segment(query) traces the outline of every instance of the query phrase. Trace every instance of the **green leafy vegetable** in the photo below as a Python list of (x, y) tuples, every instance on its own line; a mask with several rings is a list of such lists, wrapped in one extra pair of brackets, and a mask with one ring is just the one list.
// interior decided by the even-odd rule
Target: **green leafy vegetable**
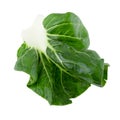
[(101, 59), (99, 55), (94, 51), (88, 49), (90, 43), (88, 33), (86, 29), (79, 18), (74, 14), (69, 12), (64, 14), (50, 14), (45, 18), (38, 16), (33, 25), (28, 29), (24, 31), (22, 35), (24, 42), (18, 50), (17, 55), (17, 61), (15, 65), (15, 70), (21, 71), (25, 72), (31, 76), (27, 85), (27, 86), (35, 92), (47, 100), (52, 105), (64, 105), (72, 103), (71, 98), (77, 97), (89, 88), (91, 84), (93, 84), (102, 87), (105, 85), (107, 78), (108, 63), (104, 63), (104, 59)]

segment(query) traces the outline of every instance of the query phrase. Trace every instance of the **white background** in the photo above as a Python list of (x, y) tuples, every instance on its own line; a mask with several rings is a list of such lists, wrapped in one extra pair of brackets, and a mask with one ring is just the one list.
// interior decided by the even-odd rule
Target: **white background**
[[(49, 120), (86, 120), (120, 120), (120, 66), (120, 28), (120, 5), (119, 0), (42, 0), (0, 0), (0, 120)], [(42, 14), (46, 16), (50, 13), (56, 12), (59, 13), (69, 11), (76, 13), (81, 19), (88, 30), (91, 42), (90, 49), (96, 50), (104, 60), (110, 64), (109, 71), (109, 77), (107, 83), (105, 87), (101, 88), (95, 86), (91, 86), (85, 93), (78, 97), (74, 99), (72, 104), (65, 106), (50, 106), (47, 101), (42, 98), (30, 90), (26, 86), (29, 76), (25, 73), (14, 71), (14, 67), (16, 60), (16, 54), (17, 50), (23, 41), (22, 42), (21, 36), (21, 32), (32, 24), (37, 15)]]

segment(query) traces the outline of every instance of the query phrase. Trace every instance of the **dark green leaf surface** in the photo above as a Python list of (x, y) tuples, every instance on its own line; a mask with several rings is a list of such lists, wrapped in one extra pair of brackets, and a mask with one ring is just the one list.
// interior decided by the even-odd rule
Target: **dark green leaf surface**
[(46, 30), (47, 30), (47, 34), (49, 38), (49, 40), (61, 41), (65, 43), (66, 44), (67, 44), (75, 49), (79, 50), (88, 48), (89, 44), (89, 38), (88, 33), (85, 27), (84, 26), (81, 21), (75, 14), (68, 12), (69, 13), (61, 14), (51, 14), (46, 17), (43, 22), (43, 24)]
[(43, 25), (46, 30), (47, 40), (47, 45), (46, 53), (44, 53), (40, 50), (33, 48), (27, 46), (27, 43), (24, 42), (18, 50), (17, 55), (17, 61), (15, 65), (16, 70), (25, 72), (30, 75), (30, 78), (28, 83), (27, 86), (35, 92), (44, 98), (52, 105), (64, 105), (72, 103), (71, 98), (77, 97), (89, 88), (91, 84), (98, 85), (96, 86), (102, 87), (105, 85), (107, 78), (108, 64), (104, 63), (104, 59), (101, 58), (95, 51), (91, 50), (88, 49), (89, 45), (89, 36), (87, 31), (81, 21), (75, 14), (68, 12), (69, 13), (61, 14), (56, 14), (56, 13), (48, 15), (43, 21)]
[[(28, 48), (30, 49), (22, 47), (26, 44), (24, 44), (20, 47), (19, 51), (23, 51), (22, 52), (18, 52), (18, 56), (19, 56), (17, 61), (15, 67), (16, 70), (23, 71), (30, 75), (30, 79), (27, 85), (30, 88), (38, 94), (44, 98), (47, 99), (50, 104), (55, 105), (63, 105), (68, 104), (72, 102), (70, 99), (76, 97), (85, 91), (90, 85), (89, 83), (76, 78), (66, 73), (61, 69), (59, 68), (49, 60), (48, 60), (44, 54), (40, 53), (39, 53), (34, 49)], [(40, 56), (37, 55), (40, 54)]]

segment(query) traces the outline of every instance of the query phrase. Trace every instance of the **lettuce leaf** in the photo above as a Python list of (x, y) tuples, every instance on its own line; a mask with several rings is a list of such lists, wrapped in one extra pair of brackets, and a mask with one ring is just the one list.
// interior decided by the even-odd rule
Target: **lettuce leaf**
[(41, 21), (39, 16), (36, 20), (34, 24), (30, 28), (23, 32), (23, 38), (24, 42), (18, 50), (17, 55), (17, 60), (15, 66), (15, 70), (22, 71), (30, 75), (30, 78), (27, 86), (39, 95), (46, 99), (51, 105), (66, 105), (72, 103), (71, 98), (74, 98), (78, 96), (88, 89), (92, 84), (102, 87), (105, 85), (107, 78), (108, 64), (104, 63), (104, 59), (103, 59), (94, 51), (88, 49), (90, 43), (89, 40), (89, 36), (87, 31), (78, 16), (70, 12), (62, 14), (54, 13), (49, 15)]

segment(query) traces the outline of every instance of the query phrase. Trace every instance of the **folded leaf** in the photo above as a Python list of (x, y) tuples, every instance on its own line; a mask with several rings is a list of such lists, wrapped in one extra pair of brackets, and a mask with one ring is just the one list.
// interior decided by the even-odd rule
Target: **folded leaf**
[(22, 46), (25, 46), (25, 42), (20, 48), (18, 52), (18, 57), (19, 55), (15, 68), (16, 70), (23, 71), (30, 75), (30, 79), (27, 85), (30, 88), (38, 94), (44, 98), (47, 99), (50, 104), (55, 105), (63, 105), (68, 104), (72, 102), (70, 99), (76, 97), (84, 92), (90, 85), (88, 82), (85, 82), (72, 76), (72, 74), (67, 73), (67, 71), (65, 72), (54, 64), (48, 59), (46, 57), (44, 54), (40, 53), (34, 49), (29, 48), (29, 49)]
[(89, 88), (91, 84), (93, 84), (102, 87), (105, 85), (107, 78), (108, 64), (104, 63), (104, 59), (99, 56), (97, 52), (88, 49), (90, 43), (89, 41), (89, 37), (88, 33), (86, 29), (81, 21), (78, 16), (70, 12), (66, 12), (68, 13), (60, 14), (54, 13), (49, 15), (44, 19), (39, 16), (31, 27), (24, 31), (22, 35), (24, 42), (18, 50), (17, 55), (17, 61), (15, 65), (15, 70), (22, 71), (30, 75), (30, 78), (27, 84), (27, 86), (39, 95), (44, 98), (52, 105), (64, 105), (72, 103), (71, 98), (74, 98), (80, 95)]

